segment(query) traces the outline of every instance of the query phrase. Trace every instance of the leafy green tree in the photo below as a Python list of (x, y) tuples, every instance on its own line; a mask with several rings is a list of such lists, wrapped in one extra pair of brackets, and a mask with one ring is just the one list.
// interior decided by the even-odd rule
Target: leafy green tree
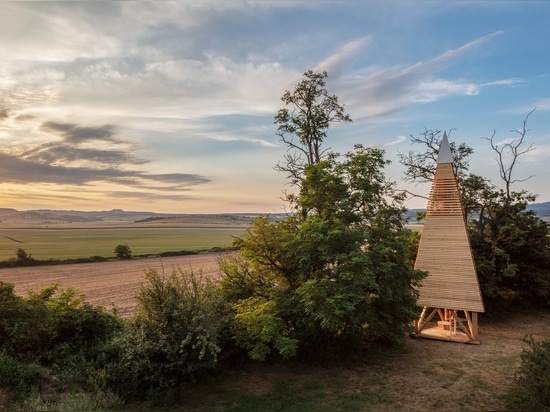
[[(29, 291), (27, 297), (15, 296), (13, 284), (0, 282), (0, 349), (16, 358), (33, 360), (45, 362), (59, 362), (63, 360), (56, 359), (62, 346), (80, 354), (93, 352), (96, 346), (113, 334), (118, 328), (119, 324), (114, 315), (99, 307), (94, 307), (85, 301), (84, 295), (77, 295), (75, 289), (58, 290), (58, 285), (54, 284), (44, 288), (38, 292)], [(68, 354), (65, 350), (61, 358)]]
[[(227, 256), (219, 262), (223, 274), (222, 289), (235, 310), (236, 340), (254, 359), (263, 359), (273, 353), (287, 358), (308, 350), (343, 351), (347, 344), (363, 344), (377, 339), (401, 345), (408, 324), (418, 315), (415, 287), (425, 274), (413, 270), (410, 261), (410, 234), (402, 225), (403, 196), (396, 193), (395, 184), (386, 179), (382, 169), (387, 165), (383, 151), (358, 145), (344, 156), (323, 150), (322, 143), (331, 120), (330, 113), (339, 113), (335, 120), (349, 120), (334, 96), (329, 106), (316, 101), (327, 97), (324, 87), (325, 74), (306, 73), (293, 94), (288, 91), (282, 99), (293, 109), (279, 111), (275, 121), (280, 124), (279, 131), (297, 136), (297, 142), (285, 137), (283, 141), (299, 154), (286, 157), (286, 165), (278, 170), (288, 171), (290, 180), (299, 191), (286, 197), (295, 212), (282, 220), (272, 221), (266, 217), (257, 219), (249, 230), (234, 243), (240, 248), (238, 256)], [(300, 113), (299, 120), (292, 120), (288, 113)]]
[(31, 254), (26, 252), (27, 251), (21, 248), (18, 248), (16, 252), (16, 257), (9, 260), (8, 261), (9, 264), (13, 266), (29, 266), (36, 265), (38, 262), (33, 258)]
[(117, 258), (120, 259), (131, 259), (132, 257), (132, 253), (130, 247), (126, 244), (120, 244), (115, 247), (115, 248), (114, 252)]
[(328, 94), (325, 80), (328, 76), (327, 72), (318, 73), (310, 70), (305, 72), (302, 81), (298, 83), (294, 91), (286, 91), (281, 99), (287, 107), (280, 109), (275, 117), (275, 122), (278, 126), (277, 134), (287, 146), (287, 153), (284, 158), (284, 162), (277, 165), (276, 170), (288, 173), (291, 184), (298, 185), (302, 182), (305, 165), (310, 165), (321, 161), (327, 154), (327, 149), (322, 147), (323, 142), (327, 135), (330, 124), (336, 122), (351, 122), (351, 118), (344, 110), (344, 106), (340, 105), (337, 96)]
[(535, 196), (522, 192), (511, 192), (509, 196), (503, 191), (496, 190), (491, 195), (492, 202), (479, 209), (477, 219), (470, 219), (469, 230), (470, 237), (482, 290), (489, 303), (497, 304), (504, 298), (519, 300), (526, 304), (542, 307), (549, 306), (550, 288), (550, 242), (548, 225), (537, 216), (535, 212), (526, 210), (527, 202), (535, 200)]

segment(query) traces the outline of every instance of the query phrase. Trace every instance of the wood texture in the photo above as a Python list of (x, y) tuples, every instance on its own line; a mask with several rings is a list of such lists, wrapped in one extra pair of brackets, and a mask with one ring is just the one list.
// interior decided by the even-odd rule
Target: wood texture
[(438, 163), (431, 190), (416, 261), (415, 268), (427, 271), (429, 274), (420, 287), (418, 303), (422, 306), (479, 312), (485, 312), (467, 231), (456, 178), (451, 163)]

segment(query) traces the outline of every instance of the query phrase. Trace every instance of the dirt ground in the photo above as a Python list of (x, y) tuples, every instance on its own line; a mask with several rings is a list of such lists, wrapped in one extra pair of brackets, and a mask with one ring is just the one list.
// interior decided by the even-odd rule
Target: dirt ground
[(201, 270), (204, 275), (215, 276), (219, 275), (217, 258), (221, 255), (213, 253), (174, 257), (137, 259), (90, 263), (60, 265), (12, 268), (0, 268), (0, 281), (13, 283), (17, 294), (24, 295), (30, 290), (37, 291), (56, 282), (62, 290), (73, 286), (80, 292), (85, 294), (88, 302), (94, 305), (102, 306), (109, 310), (115, 306), (119, 315), (126, 316), (132, 313), (136, 305), (135, 296), (144, 280), (144, 272), (149, 268), (157, 270), (161, 273), (170, 274), (174, 268), (197, 272)]
[[(314, 404), (315, 410), (329, 411), (506, 411), (506, 399), (513, 384), (523, 348), (527, 346), (523, 341), (524, 336), (531, 335), (537, 339), (550, 339), (550, 313), (516, 315), (496, 321), (480, 317), (479, 345), (407, 337), (405, 348), (386, 352), (377, 350), (367, 355), (369, 360), (343, 363), (322, 362), (318, 365), (294, 363), (274, 364), (259, 363), (243, 365), (242, 370), (232, 370), (219, 387), (204, 389), (197, 394), (197, 387), (185, 395), (194, 401), (192, 406), (182, 407), (181, 411), (225, 410), (222, 401), (217, 401), (213, 393), (238, 394), (238, 398), (257, 398), (268, 401), (285, 403), (280, 394), (281, 385), (286, 388), (286, 398), (299, 402), (305, 397), (315, 398), (306, 405)], [(229, 394), (223, 401), (230, 403), (232, 399)]]

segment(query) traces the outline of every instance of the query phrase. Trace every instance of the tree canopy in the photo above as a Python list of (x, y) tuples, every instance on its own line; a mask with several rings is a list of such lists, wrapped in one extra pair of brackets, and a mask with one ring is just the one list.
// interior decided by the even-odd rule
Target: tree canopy
[[(348, 344), (362, 344), (376, 339), (401, 345), (408, 326), (418, 315), (416, 288), (424, 273), (412, 270), (410, 232), (403, 226), (403, 195), (396, 192), (395, 183), (386, 179), (383, 170), (388, 163), (382, 150), (357, 145), (344, 155), (325, 150), (322, 144), (332, 121), (350, 121), (334, 95), (330, 98), (323, 87), (326, 74), (307, 71), (294, 92), (286, 92), (282, 100), (292, 107), (280, 110), (276, 117), (278, 132), (290, 150), (297, 150), (302, 157), (286, 156), (286, 165), (278, 170), (289, 172), (289, 180), (299, 188), (296, 194), (287, 197), (293, 213), (278, 221), (265, 217), (257, 219), (245, 235), (238, 239), (239, 255), (227, 257), (220, 262), (223, 275), (222, 287), (236, 314), (236, 339), (253, 359), (264, 359), (271, 354), (288, 357), (313, 349), (330, 351), (341, 350)], [(294, 118), (290, 113), (300, 113)]]

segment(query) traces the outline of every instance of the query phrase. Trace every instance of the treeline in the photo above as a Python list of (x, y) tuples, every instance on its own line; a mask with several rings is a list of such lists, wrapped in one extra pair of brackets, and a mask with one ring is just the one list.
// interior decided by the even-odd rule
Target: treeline
[[(15, 253), (15, 257), (6, 260), (0, 261), (0, 268), (24, 267), (53, 265), (104, 262), (109, 261), (114, 259), (101, 256), (94, 256), (78, 258), (56, 259), (36, 259), (24, 249), (20, 248)], [(133, 255), (127, 245), (118, 245), (115, 249), (115, 259), (145, 258), (154, 256), (157, 257), (171, 257), (193, 255), (201, 253), (217, 253), (227, 251), (235, 250), (234, 246), (225, 248), (217, 247), (202, 251), (190, 251), (186, 250), (161, 252), (153, 255), (149, 254), (143, 255)], [(119, 246), (125, 246), (122, 248)]]

